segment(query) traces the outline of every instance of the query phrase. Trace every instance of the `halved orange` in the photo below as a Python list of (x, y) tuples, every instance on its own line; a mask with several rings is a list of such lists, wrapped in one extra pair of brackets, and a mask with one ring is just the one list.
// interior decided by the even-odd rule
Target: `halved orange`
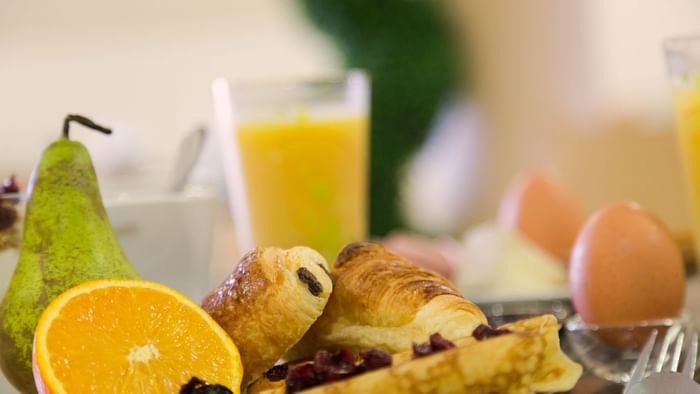
[(58, 296), (42, 314), (35, 333), (33, 363), (35, 382), (40, 393), (64, 394), (103, 393), (178, 393), (181, 386), (195, 376), (211, 384), (222, 384), (238, 394), (243, 373), (239, 353), (232, 340), (204, 310), (184, 296), (160, 284), (137, 280), (98, 280), (79, 285)]

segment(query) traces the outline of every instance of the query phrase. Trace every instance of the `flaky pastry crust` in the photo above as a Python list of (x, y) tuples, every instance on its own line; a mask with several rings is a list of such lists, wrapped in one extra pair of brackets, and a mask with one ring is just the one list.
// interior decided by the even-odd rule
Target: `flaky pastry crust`
[(469, 336), (475, 327), (488, 322), (481, 310), (462, 296), (447, 279), (418, 267), (401, 257), (386, 250), (382, 245), (374, 243), (355, 243), (347, 246), (339, 253), (333, 266), (334, 289), (323, 314), (312, 326), (301, 342), (288, 355), (288, 359), (307, 357), (320, 348), (348, 348), (354, 350), (373, 348), (383, 349), (393, 353), (410, 349), (413, 342), (422, 342), (432, 333), (439, 332), (448, 339)]
[(304, 247), (297, 247), (285, 250), (274, 247), (258, 247), (243, 257), (230, 276), (204, 299), (202, 306), (233, 339), (240, 353), (244, 369), (243, 385), (258, 377), (268, 369), (298, 341), (321, 314), (332, 291), (332, 282), (325, 259), (314, 250)]

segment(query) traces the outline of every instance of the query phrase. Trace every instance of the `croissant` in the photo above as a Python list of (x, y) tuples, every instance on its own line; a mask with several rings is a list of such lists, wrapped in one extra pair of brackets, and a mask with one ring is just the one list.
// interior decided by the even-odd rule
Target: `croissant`
[(267, 370), (297, 342), (321, 314), (332, 291), (332, 281), (328, 273), (326, 260), (314, 250), (304, 247), (296, 247), (286, 250), (274, 247), (258, 247), (243, 257), (231, 275), (204, 299), (202, 306), (233, 339), (239, 350), (244, 369), (243, 385), (247, 384)]
[(478, 325), (487, 323), (485, 316), (477, 306), (463, 298), (457, 289), (446, 279), (416, 266), (401, 257), (386, 250), (382, 245), (374, 243), (355, 243), (347, 246), (337, 255), (332, 273), (335, 282), (333, 292), (323, 313), (300, 342), (288, 355), (288, 360), (311, 356), (318, 348), (347, 348), (353, 350), (372, 348), (383, 349), (393, 353), (410, 349), (413, 342), (420, 342), (437, 331), (449, 339), (469, 336)]

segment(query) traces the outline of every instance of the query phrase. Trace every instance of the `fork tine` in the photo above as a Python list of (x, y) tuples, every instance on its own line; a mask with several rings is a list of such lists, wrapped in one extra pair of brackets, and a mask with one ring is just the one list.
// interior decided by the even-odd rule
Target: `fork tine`
[(644, 376), (649, 359), (655, 343), (658, 332), (657, 330), (653, 330), (643, 348), (638, 360), (635, 364), (631, 372), (630, 379), (625, 389), (624, 393), (627, 393), (630, 387), (637, 383), (641, 381)]
[(690, 339), (682, 371), (682, 374), (686, 375), (693, 379), (697, 360), (698, 342), (698, 335), (695, 331)]
[(661, 372), (667, 356), (669, 354), (669, 350), (670, 346), (676, 338), (682, 328), (681, 324), (675, 321), (668, 329), (663, 339), (654, 368), (654, 372)]
[(669, 365), (669, 370), (673, 372), (677, 372), (682, 350), (685, 340), (685, 333), (681, 332), (678, 336), (677, 340), (675, 343), (673, 353), (670, 360)]

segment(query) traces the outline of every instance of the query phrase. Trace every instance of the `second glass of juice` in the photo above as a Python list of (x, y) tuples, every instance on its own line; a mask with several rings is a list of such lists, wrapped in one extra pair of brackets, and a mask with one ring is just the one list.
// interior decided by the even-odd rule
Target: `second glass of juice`
[(340, 77), (323, 80), (268, 82), (230, 85), (224, 80), (214, 81), (213, 92), (226, 172), (230, 202), (241, 254), (255, 246), (276, 246), (285, 248), (302, 245), (314, 248), (331, 262), (339, 250), (347, 243), (365, 239), (367, 235), (368, 108), (368, 80), (362, 72), (355, 71)]
[(686, 184), (689, 193), (692, 217), (693, 233), (696, 255), (700, 252), (700, 36), (669, 39), (665, 43), (666, 58), (670, 74), (675, 117), (679, 146), (684, 168)]

